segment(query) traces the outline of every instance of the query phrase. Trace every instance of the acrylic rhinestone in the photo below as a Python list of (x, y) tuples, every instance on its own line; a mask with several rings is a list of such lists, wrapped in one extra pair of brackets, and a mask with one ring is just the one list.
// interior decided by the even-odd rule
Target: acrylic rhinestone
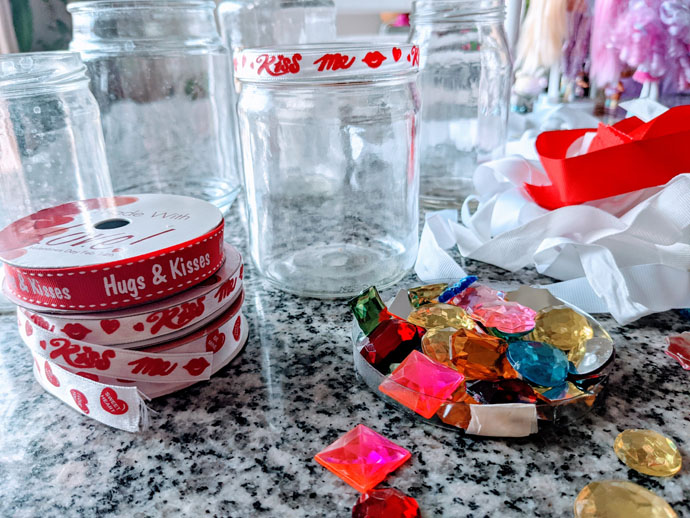
[(449, 304), (455, 305), (469, 311), (478, 306), (488, 304), (492, 304), (503, 300), (505, 296), (504, 292), (493, 289), (485, 285), (475, 285), (468, 288), (448, 301)]
[(421, 337), (424, 333), (423, 329), (403, 320), (393, 318), (382, 322), (365, 340), (360, 352), (368, 362), (384, 374), (388, 373), (391, 364), (401, 362), (412, 350), (421, 348)]
[(445, 423), (449, 425), (464, 429), (468, 428), (471, 418), (471, 414), (470, 405), (479, 404), (473, 397), (466, 393), (465, 389), (460, 389), (451, 397), (451, 401), (443, 404), (437, 412), (437, 416)]
[(464, 277), (457, 282), (450, 286), (441, 293), (438, 298), (439, 302), (444, 303), (463, 292), (466, 289), (479, 279), (475, 276), (472, 275)]
[(448, 285), (444, 283), (439, 284), (427, 285), (414, 288), (408, 290), (408, 294), (409, 300), (413, 307), (417, 308), (427, 304), (434, 303), (440, 294), (446, 289)]
[(503, 301), (498, 303), (480, 305), (472, 309), (471, 314), (472, 318), (480, 322), (487, 328), (494, 328), (503, 333), (512, 334), (526, 333), (534, 329), (535, 319), (537, 312), (516, 302)]
[(413, 351), (390, 376), (386, 377), (379, 386), (379, 390), (403, 405), (426, 418), (430, 418), (437, 412), (440, 407), (464, 382), (464, 376), (453, 369), (434, 361), (418, 351)]
[(577, 348), (593, 337), (593, 330), (586, 317), (567, 307), (553, 307), (544, 309), (538, 312), (535, 321), (535, 327), (528, 339), (536, 341), (547, 343), (567, 352)]
[(395, 470), (411, 457), (410, 452), (394, 443), (366, 426), (360, 424), (320, 452), (314, 457), (317, 462), (357, 490), (363, 493), (370, 490), (385, 479), (387, 475)]
[(397, 489), (391, 488), (386, 488), (382, 489), (376, 489), (367, 493), (360, 495), (352, 510), (352, 518), (421, 518), (419, 506), (415, 499), (406, 495)]
[(632, 469), (647, 475), (662, 477), (671, 477), (680, 471), (682, 463), (681, 455), (675, 443), (670, 439), (652, 430), (636, 429), (630, 429), (624, 431), (617, 436), (614, 442), (614, 450), (619, 459)]
[(490, 381), (477, 381), (467, 384), (466, 390), (468, 394), (481, 404), (492, 404), (523, 403), (534, 404), (539, 400), (539, 396), (529, 384), (521, 380), (515, 379), (508, 380), (500, 380), (496, 382)]
[(504, 354), (508, 346), (504, 340), (490, 335), (481, 334), (465, 329), (460, 329), (451, 337), (452, 364), (459, 372), (463, 373), (466, 379), (481, 380), (496, 380), (500, 378), (517, 378), (518, 375), (507, 360)]
[(539, 386), (550, 387), (560, 386), (565, 382), (569, 368), (569, 362), (564, 352), (547, 344), (531, 341), (517, 341), (509, 344), (506, 354), (508, 360), (514, 369), (526, 380)]
[(476, 324), (467, 314), (462, 308), (446, 304), (430, 304), (418, 308), (409, 315), (407, 320), (412, 323), (428, 330), (435, 328), (447, 328), (449, 327), (457, 329), (463, 328), (470, 329), (475, 329)]
[(379, 325), (380, 321), (390, 318), (386, 308), (376, 288), (372, 286), (348, 301), (348, 302), (357, 321), (364, 334), (368, 336)]
[(586, 377), (591, 377), (592, 374), (600, 373), (607, 367), (611, 365), (615, 357), (615, 351), (613, 343), (610, 338), (600, 337), (596, 337), (589, 340), (584, 343), (584, 351), (578, 364), (576, 362), (573, 353), (577, 349), (574, 349), (568, 352), (568, 358), (576, 367), (573, 373), (571, 370), (571, 378), (576, 379)]
[(690, 332), (686, 332), (679, 335), (675, 335), (667, 337), (668, 346), (666, 350), (666, 354), (674, 359), (686, 370), (690, 370)]
[(593, 482), (584, 487), (577, 497), (574, 504), (574, 518), (677, 518), (677, 515), (665, 500), (648, 490), (632, 482), (615, 480)]

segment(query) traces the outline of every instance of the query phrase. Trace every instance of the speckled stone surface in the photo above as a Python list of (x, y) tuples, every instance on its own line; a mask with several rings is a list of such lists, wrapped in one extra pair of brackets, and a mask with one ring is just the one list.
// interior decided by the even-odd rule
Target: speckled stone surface
[[(607, 318), (600, 318), (618, 344), (619, 357), (605, 404), (577, 426), (564, 429), (547, 429), (529, 438), (509, 440), (476, 439), (424, 424), (387, 406), (355, 376), (351, 358), (350, 315), (343, 301), (318, 301), (286, 295), (267, 286), (247, 267), (245, 312), (251, 323), (251, 335), (243, 353), (216, 377), (182, 392), (149, 402), (154, 412), (151, 429), (135, 435), (115, 430), (85, 418), (43, 391), (32, 378), (30, 355), (20, 341), (11, 316), (0, 316), (0, 517), (87, 517), (102, 516), (145, 517), (348, 517), (358, 494), (311, 459), (315, 453), (361, 422), (410, 450), (413, 458), (386, 481), (417, 499), (425, 517), (571, 517), (573, 501), (582, 487), (592, 480), (619, 479), (634, 481), (664, 497), (680, 516), (690, 517), (690, 374), (663, 353), (665, 334), (690, 330), (690, 323), (674, 313), (651, 316), (622, 328)], [(612, 445), (618, 432), (628, 428), (652, 428), (674, 439), (683, 453), (684, 468), (675, 478), (657, 479), (634, 473), (616, 458)], [(467, 262), (466, 269), (486, 282), (508, 286), (549, 281), (530, 270), (512, 274), (483, 264)], [(229, 218), (232, 243), (247, 251), (237, 206)], [(412, 274), (400, 286), (416, 284)]]

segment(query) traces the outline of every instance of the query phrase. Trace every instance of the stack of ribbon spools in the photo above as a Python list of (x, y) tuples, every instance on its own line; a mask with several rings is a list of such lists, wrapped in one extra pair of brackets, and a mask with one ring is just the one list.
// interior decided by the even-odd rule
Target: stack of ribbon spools
[(169, 394), (209, 378), (236, 357), (246, 341), (248, 329), (240, 310), (244, 299), (242, 258), (238, 251), (223, 241), (223, 216), (216, 207), (203, 201), (181, 196), (151, 194), (84, 200), (46, 209), (14, 222), (0, 232), (0, 258), (5, 264), (4, 293), (18, 305), (19, 332), (34, 357), (34, 376), (46, 390), (81, 413), (113, 427), (135, 432), (147, 425), (147, 408), (143, 400)]

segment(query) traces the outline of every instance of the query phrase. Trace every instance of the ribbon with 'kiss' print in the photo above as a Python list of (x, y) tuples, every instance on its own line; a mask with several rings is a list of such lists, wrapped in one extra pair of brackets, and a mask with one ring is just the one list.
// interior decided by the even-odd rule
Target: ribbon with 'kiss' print
[[(135, 433), (148, 427), (148, 409), (144, 400), (151, 399), (176, 392), (195, 383), (162, 383), (140, 382), (133, 384), (128, 381), (93, 375), (80, 374), (62, 367), (32, 352), (34, 359), (33, 371), (36, 379), (45, 390), (82, 414), (112, 427)], [(247, 323), (237, 305), (238, 312), (230, 311), (205, 331), (206, 336), (214, 336), (212, 375), (224, 367), (239, 353), (246, 342), (248, 331)], [(175, 349), (176, 344), (165, 344), (166, 349)], [(181, 347), (189, 347), (188, 342)]]
[(25, 325), (44, 330), (44, 338), (65, 338), (105, 346), (136, 349), (175, 339), (192, 332), (208, 323), (223, 310), (225, 304), (234, 301), (242, 287), (243, 272), (242, 257), (234, 247), (225, 244), (225, 261), (219, 270), (200, 284), (172, 297), (141, 306), (100, 313), (45, 313), (38, 306), (24, 307), (20, 310), (29, 322)]

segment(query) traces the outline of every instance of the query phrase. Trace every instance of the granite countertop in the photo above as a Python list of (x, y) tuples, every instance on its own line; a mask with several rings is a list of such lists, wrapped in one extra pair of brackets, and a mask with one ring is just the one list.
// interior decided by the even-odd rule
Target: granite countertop
[[(29, 352), (20, 342), (13, 315), (0, 316), (0, 517), (167, 516), (348, 518), (358, 493), (312, 460), (315, 453), (361, 422), (412, 451), (412, 459), (388, 478), (386, 483), (416, 497), (425, 517), (571, 517), (573, 502), (581, 488), (592, 480), (619, 479), (634, 481), (664, 497), (680, 516), (690, 517), (690, 374), (663, 353), (665, 335), (690, 329), (690, 323), (673, 312), (648, 317), (622, 328), (606, 317), (600, 319), (617, 343), (619, 355), (605, 404), (578, 424), (565, 429), (548, 428), (529, 438), (503, 440), (475, 438), (427, 425), (386, 405), (356, 377), (352, 365), (349, 312), (344, 302), (303, 299), (276, 291), (259, 279), (247, 265), (245, 313), (251, 324), (250, 338), (242, 354), (210, 381), (148, 403), (154, 414), (151, 428), (137, 435), (113, 429), (82, 416), (43, 391), (33, 379)], [(652, 428), (673, 438), (683, 453), (684, 467), (679, 475), (669, 479), (647, 477), (633, 472), (616, 458), (612, 446), (617, 433), (628, 428)], [(512, 274), (481, 263), (468, 262), (465, 269), (491, 284), (548, 283), (548, 279), (528, 270)], [(235, 230), (230, 240), (244, 253), (244, 234)], [(236, 206), (228, 220), (233, 229), (242, 228)], [(412, 274), (400, 286), (409, 286), (417, 282)], [(394, 295), (393, 289), (383, 293), (384, 298)]]

